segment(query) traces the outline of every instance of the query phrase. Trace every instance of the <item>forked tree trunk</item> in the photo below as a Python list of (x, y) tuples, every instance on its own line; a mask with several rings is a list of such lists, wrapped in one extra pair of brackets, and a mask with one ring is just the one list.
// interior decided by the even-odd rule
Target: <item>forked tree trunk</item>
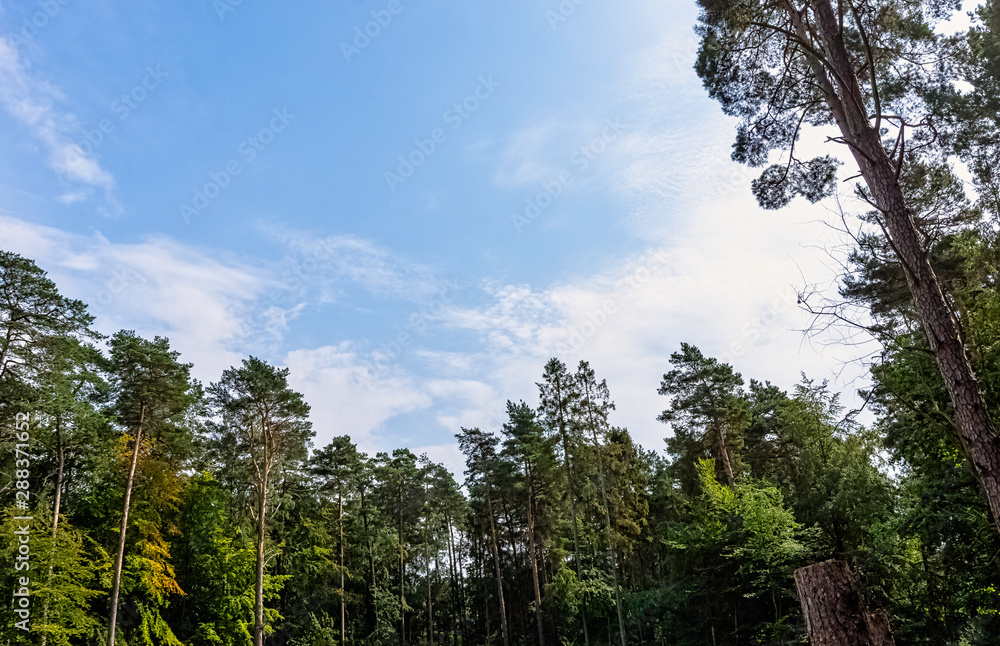
[(726, 440), (725, 428), (722, 422), (715, 422), (716, 430), (717, 451), (722, 464), (726, 480), (725, 484), (731, 488), (735, 485), (735, 477)]
[(832, 561), (811, 565), (797, 570), (794, 575), (799, 598), (801, 602), (811, 646), (894, 646), (894, 641), (885, 614), (872, 612), (867, 609), (848, 565), (845, 561)]

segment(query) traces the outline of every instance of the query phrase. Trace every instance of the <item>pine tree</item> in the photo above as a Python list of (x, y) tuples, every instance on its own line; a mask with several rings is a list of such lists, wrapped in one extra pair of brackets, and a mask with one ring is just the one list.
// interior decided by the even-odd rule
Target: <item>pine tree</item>
[(323, 488), (335, 494), (337, 498), (338, 518), (338, 537), (340, 592), (340, 622), (341, 644), (346, 644), (346, 613), (345, 582), (346, 570), (344, 556), (345, 552), (344, 537), (344, 505), (347, 494), (361, 469), (361, 457), (349, 436), (340, 436), (333, 439), (330, 444), (315, 453), (311, 459), (313, 473), (320, 477), (323, 481)]
[(60, 294), (56, 286), (34, 262), (15, 253), (0, 250), (0, 424), (5, 428), (10, 427), (9, 420), (32, 398), (31, 389), (37, 386), (50, 365), (46, 359), (53, 340), (63, 337), (96, 338), (97, 334), (89, 329), (94, 319), (82, 301), (67, 298)]
[(608, 414), (616, 407), (610, 398), (610, 393), (605, 380), (598, 383), (593, 370), (587, 361), (580, 361), (576, 375), (580, 395), (575, 412), (578, 422), (589, 431), (593, 441), (593, 449), (597, 459), (598, 471), (598, 484), (600, 492), (610, 561), (613, 578), (615, 601), (620, 637), (622, 646), (626, 646), (627, 642), (625, 632), (617, 558), (611, 523), (611, 516), (602, 453), (602, 444), (599, 439), (599, 433), (606, 433), (609, 427)]
[[(794, 154), (803, 124), (835, 126), (840, 135), (829, 140), (845, 146), (861, 175), (855, 193), (874, 209), (867, 216), (880, 229), (901, 266), (908, 292), (952, 404), (956, 431), (989, 502), (996, 527), (1000, 532), (1000, 437), (966, 349), (966, 341), (927, 248), (931, 237), (920, 227), (902, 176), (947, 163), (954, 152), (986, 154), (973, 164), (981, 187), (996, 187), (992, 150), (997, 136), (995, 75), (988, 66), (995, 61), (995, 3), (984, 15), (994, 17), (991, 32), (971, 53), (934, 32), (933, 25), (959, 7), (953, 2), (924, 2), (811, 0), (799, 7), (793, 2), (750, 4), (737, 0), (701, 0), (699, 33), (702, 39), (696, 68), (711, 96), (720, 102), (725, 113), (740, 118), (732, 159), (756, 167), (767, 165), (770, 151), (786, 151), (787, 161), (770, 165), (752, 185), (759, 204), (768, 209), (782, 208), (797, 194), (815, 202), (834, 193), (837, 161), (828, 155), (801, 162)], [(955, 69), (974, 69), (965, 81), (976, 84), (965, 94), (955, 89)], [(993, 207), (995, 200), (988, 197), (984, 202)]]
[[(563, 362), (553, 357), (546, 363), (543, 373), (543, 382), (537, 384), (540, 395), (539, 412), (545, 424), (559, 438), (562, 448), (566, 487), (566, 494), (569, 504), (573, 536), (574, 559), (577, 580), (583, 582), (578, 524), (576, 480), (571, 457), (577, 445), (571, 436), (572, 430), (570, 422), (574, 405), (579, 398), (576, 382)], [(590, 646), (587, 605), (585, 600), (583, 604), (582, 623), (585, 646)]]
[(681, 458), (686, 477), (686, 487), (695, 487), (695, 465), (707, 449), (720, 471), (720, 481), (730, 486), (734, 484), (740, 469), (738, 452), (742, 445), (741, 435), (746, 422), (745, 405), (741, 396), (742, 377), (727, 364), (721, 364), (716, 359), (704, 356), (697, 347), (682, 342), (680, 351), (672, 354), (669, 361), (675, 368), (664, 375), (658, 391), (659, 395), (672, 396), (670, 407), (662, 412), (657, 419), (671, 425), (674, 435), (667, 439), (668, 452)]
[(556, 465), (552, 442), (545, 437), (544, 429), (536, 420), (536, 412), (522, 401), (516, 404), (508, 400), (507, 407), (509, 422), (504, 424), (503, 430), (507, 438), (505, 442), (505, 453), (509, 454), (523, 471), (523, 480), (527, 518), (528, 551), (532, 575), (532, 583), (535, 600), (535, 615), (539, 645), (544, 646), (545, 635), (542, 617), (542, 599), (539, 578), (539, 548), (536, 544), (539, 520), (538, 510)]
[(494, 501), (494, 484), (498, 458), (496, 448), (498, 440), (494, 434), (484, 432), (477, 428), (462, 428), (461, 433), (456, 435), (462, 452), (466, 455), (468, 468), (466, 474), (468, 478), (467, 483), (476, 484), (482, 487), (489, 521), (491, 550), (496, 573), (497, 595), (500, 613), (501, 629), (504, 646), (509, 646), (510, 641), (507, 617), (507, 610), (504, 595), (503, 579), (497, 535)]
[(235, 445), (253, 468), (251, 474), (254, 497), (252, 515), (256, 528), (256, 570), (254, 612), (254, 646), (263, 646), (265, 629), (264, 594), (265, 546), (267, 537), (269, 504), (273, 493), (270, 488), (273, 476), (288, 462), (304, 460), (313, 432), (307, 418), (310, 408), (301, 395), (288, 387), (288, 369), (274, 368), (258, 358), (250, 357), (239, 366), (224, 371), (219, 381), (209, 386), (211, 402), (223, 424), (216, 429), (217, 440)]
[(125, 437), (132, 445), (124, 494), (123, 510), (112, 582), (108, 644), (114, 646), (120, 587), (134, 483), (140, 456), (152, 460), (185, 450), (190, 442), (190, 429), (185, 425), (184, 415), (201, 397), (200, 388), (190, 378), (190, 365), (177, 362), (179, 353), (170, 349), (168, 339), (157, 337), (151, 341), (138, 337), (133, 331), (121, 331), (110, 339), (110, 379), (113, 398), (112, 408), (117, 423), (126, 433)]

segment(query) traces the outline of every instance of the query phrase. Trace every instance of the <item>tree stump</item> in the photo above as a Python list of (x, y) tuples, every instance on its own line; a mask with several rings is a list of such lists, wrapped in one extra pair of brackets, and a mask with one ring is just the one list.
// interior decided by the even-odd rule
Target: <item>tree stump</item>
[(866, 608), (857, 585), (846, 561), (831, 561), (807, 566), (795, 571), (794, 576), (807, 627), (811, 646), (895, 646), (887, 618), (883, 613), (873, 613)]

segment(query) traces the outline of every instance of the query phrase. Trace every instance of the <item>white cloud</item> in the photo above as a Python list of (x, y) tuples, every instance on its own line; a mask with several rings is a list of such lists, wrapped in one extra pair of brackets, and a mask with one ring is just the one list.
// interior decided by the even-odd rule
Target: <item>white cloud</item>
[[(29, 71), (27, 62), (23, 61), (14, 43), (0, 35), (0, 104), (15, 119), (30, 130), (46, 147), (48, 154), (48, 165), (62, 178), (70, 182), (104, 190), (109, 205), (104, 210), (111, 215), (118, 215), (122, 211), (112, 194), (115, 184), (114, 178), (90, 155), (71, 139), (71, 134), (80, 130), (75, 116), (60, 111), (56, 106), (63, 97), (60, 91), (48, 82), (34, 78)], [(79, 201), (83, 194), (78, 190), (69, 192), (60, 199), (64, 202)]]
[[(843, 242), (821, 222), (828, 216), (824, 206), (812, 207), (800, 201), (779, 212), (766, 212), (755, 206), (749, 182), (758, 172), (730, 161), (735, 125), (707, 95), (693, 68), (698, 42), (685, 22), (685, 33), (666, 33), (658, 45), (632, 60), (632, 72), (622, 84), (618, 112), (629, 116), (627, 127), (606, 162), (605, 170), (612, 178), (610, 197), (628, 211), (629, 232), (644, 241), (648, 250), (562, 284), (545, 286), (505, 285), (490, 288), (494, 300), (485, 307), (451, 310), (448, 325), (479, 334), (481, 350), (466, 376), (488, 382), (506, 397), (536, 399), (534, 384), (546, 359), (557, 354), (573, 369), (578, 360), (588, 358), (620, 404), (614, 418), (650, 448), (660, 449), (667, 429), (654, 419), (667, 403), (655, 391), (681, 341), (696, 343), (707, 353), (728, 360), (748, 378), (767, 379), (787, 388), (798, 381), (800, 370), (815, 378), (838, 377), (836, 385), (850, 391), (865, 370), (851, 361), (871, 348), (824, 344), (822, 336), (814, 346), (801, 333), (811, 322), (795, 303), (794, 288), (805, 282), (829, 286), (837, 275), (821, 248)], [(554, 169), (550, 161), (556, 129), (544, 121), (515, 133), (498, 162), (498, 178), (513, 186), (522, 177), (536, 181)], [(823, 132), (809, 132), (802, 152), (821, 154)]]
[(270, 284), (270, 278), (260, 271), (233, 260), (217, 260), (204, 252), (183, 246), (167, 238), (151, 238), (139, 243), (125, 244), (111, 242), (98, 233), (88, 236), (74, 234), (0, 215), (1, 246), (32, 259), (48, 272), (62, 292), (87, 303), (97, 318), (95, 326), (105, 333), (125, 328), (150, 336), (157, 334), (168, 336), (174, 348), (181, 351), (183, 360), (194, 362), (196, 375), (203, 380), (216, 379), (222, 370), (239, 361), (240, 355), (230, 349), (231, 340), (240, 330), (239, 312)]
[[(706, 353), (731, 360), (743, 374), (791, 387), (803, 369), (812, 377), (830, 377), (838, 357), (804, 345), (798, 329), (808, 324), (789, 297), (789, 283), (798, 283), (800, 267), (814, 277), (823, 269), (815, 250), (799, 247), (798, 239), (817, 239), (826, 228), (808, 220), (815, 210), (799, 207), (758, 219), (746, 197), (735, 201), (716, 200), (691, 213), (691, 225), (669, 245), (632, 257), (570, 282), (542, 287), (488, 283), (462, 297), (465, 304), (486, 297), (481, 307), (445, 302), (405, 354), (372, 375), (372, 350), (354, 339), (314, 348), (284, 349), (283, 326), (293, 325), (294, 309), (277, 308), (268, 326), (275, 335), (276, 360), (291, 368), (292, 385), (311, 402), (318, 446), (347, 433), (367, 452), (393, 449), (405, 442), (427, 451), (434, 460), (456, 459), (451, 437), (461, 426), (500, 430), (506, 400), (537, 402), (536, 382), (548, 357), (559, 356), (573, 369), (580, 359), (590, 360), (600, 378), (606, 378), (618, 406), (613, 422), (629, 427), (636, 439), (649, 448), (659, 449), (667, 429), (653, 420), (666, 402), (654, 392), (681, 340), (698, 344)], [(222, 370), (244, 358), (232, 339), (239, 331), (242, 313), (262, 302), (265, 293), (281, 283), (274, 270), (216, 256), (216, 251), (191, 249), (163, 237), (132, 244), (115, 244), (98, 235), (80, 236), (10, 218), (1, 218), (2, 246), (38, 260), (64, 292), (92, 304), (102, 331), (128, 327), (147, 335), (166, 334), (204, 381), (217, 379)], [(403, 432), (393, 425), (404, 419), (419, 419), (419, 425)], [(453, 341), (460, 336), (478, 340), (459, 351)], [(833, 348), (846, 358), (856, 349)], [(377, 278), (369, 286), (396, 280)]]
[[(814, 250), (799, 247), (799, 239), (820, 239), (828, 230), (820, 223), (807, 221), (812, 209), (791, 209), (766, 220), (755, 220), (747, 205), (712, 203), (695, 213), (693, 226), (671, 246), (630, 259), (593, 276), (536, 291), (526, 286), (507, 286), (493, 291), (493, 302), (482, 308), (457, 308), (447, 314), (446, 325), (478, 333), (481, 345), (474, 361), (448, 361), (454, 375), (490, 384), (497, 398), (481, 400), (477, 424), (495, 429), (504, 400), (522, 398), (534, 405), (537, 401), (536, 382), (548, 357), (559, 356), (572, 371), (580, 359), (589, 360), (601, 378), (606, 378), (619, 407), (613, 421), (630, 428), (637, 440), (649, 448), (659, 449), (668, 429), (654, 420), (667, 401), (655, 393), (664, 372), (670, 369), (668, 358), (685, 341), (698, 345), (707, 353), (729, 362), (746, 377), (772, 381), (788, 389), (798, 381), (800, 370), (817, 379), (829, 378), (848, 391), (863, 369), (847, 362), (862, 353), (864, 349), (808, 343), (800, 330), (809, 326), (809, 317), (797, 307), (795, 287), (800, 283), (800, 267), (811, 277), (831, 278)], [(741, 220), (731, 214), (741, 207), (751, 214)], [(441, 419), (457, 429), (457, 419)]]
[(260, 228), (271, 238), (280, 242), (290, 251), (274, 270), (286, 288), (301, 293), (314, 289), (318, 301), (330, 303), (339, 301), (339, 291), (353, 284), (378, 297), (413, 301), (427, 300), (445, 286), (428, 268), (408, 261), (370, 241), (349, 235), (314, 235), (261, 223)]
[(288, 353), (284, 362), (290, 369), (290, 382), (293, 388), (303, 393), (312, 407), (311, 417), (316, 433), (316, 446), (323, 446), (336, 436), (349, 434), (361, 450), (371, 453), (389, 448), (379, 442), (378, 433), (384, 423), (395, 416), (427, 408), (434, 401), (414, 377), (401, 371), (370, 382), (363, 381), (364, 361), (348, 341), (335, 346), (296, 350)]
[[(249, 344), (269, 334), (274, 355), (266, 358), (289, 366), (292, 386), (304, 393), (313, 408), (312, 417), (320, 446), (336, 435), (349, 434), (367, 452), (393, 449), (383, 434), (385, 423), (395, 417), (436, 407), (437, 430), (447, 432), (453, 422), (475, 425), (479, 422), (478, 411), (496, 396), (489, 384), (466, 378), (429, 378), (414, 373), (403, 361), (390, 362), (388, 369), (369, 378), (365, 373), (372, 368), (372, 355), (348, 340), (332, 345), (287, 351), (283, 335), (304, 305), (298, 302), (286, 308), (268, 304), (267, 295), (285, 286), (278, 272), (294, 261), (306, 270), (309, 247), (293, 245), (285, 263), (254, 263), (253, 267), (213, 250), (190, 248), (164, 237), (128, 244), (111, 242), (98, 233), (86, 237), (0, 215), (0, 246), (32, 259), (50, 275), (63, 294), (83, 300), (97, 317), (95, 328), (106, 333), (122, 328), (134, 329), (143, 336), (166, 335), (185, 361), (193, 362), (195, 375), (205, 382), (216, 380), (224, 369), (238, 364), (245, 356)], [(330, 276), (354, 282), (369, 290), (400, 299), (413, 297), (398, 291), (432, 283), (428, 269), (413, 266), (361, 239), (325, 238), (336, 256), (343, 248), (356, 257), (369, 257), (372, 261), (340, 272), (338, 261), (332, 263)], [(245, 335), (247, 319), (258, 334)], [(365, 265), (373, 269), (370, 277), (361, 272)]]

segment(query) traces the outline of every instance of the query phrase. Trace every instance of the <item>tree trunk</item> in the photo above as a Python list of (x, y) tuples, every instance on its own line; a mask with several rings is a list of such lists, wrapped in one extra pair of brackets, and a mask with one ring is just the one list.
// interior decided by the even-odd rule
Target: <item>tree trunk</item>
[[(883, 215), (890, 242), (902, 264), (910, 292), (955, 411), (956, 430), (978, 480), (985, 492), (996, 526), (1000, 531), (1000, 440), (967, 355), (956, 323), (913, 220), (913, 214), (907, 204), (894, 165), (882, 145), (881, 136), (870, 122), (860, 85), (845, 45), (837, 16), (828, 0), (812, 0), (821, 46), (837, 75), (837, 92), (827, 76), (822, 63), (811, 56), (813, 69), (842, 135), (849, 146), (875, 202)], [(801, 15), (789, 2), (786, 7), (800, 38), (810, 42)]]
[(362, 514), (366, 539), (368, 550), (368, 557), (371, 575), (371, 581), (369, 611), (373, 629), (377, 622), (375, 606), (376, 585), (376, 573), (375, 569), (373, 547), (370, 534), (365, 492), (364, 487), (361, 487), (361, 494)]
[[(544, 646), (544, 631), (541, 610), (541, 601), (535, 542), (534, 517), (532, 507), (533, 491), (533, 487), (529, 477), (528, 496), (527, 506), (528, 522), (529, 550), (531, 563), (535, 602), (535, 615), (538, 633), (539, 646)], [(526, 463), (526, 478), (528, 475), (528, 466)]]
[(258, 491), (257, 528), (255, 593), (254, 646), (263, 646), (264, 630), (264, 605), (263, 580), (265, 560), (264, 551), (265, 517), (268, 481), (268, 469), (265, 467)]
[(400, 480), (398, 492), (398, 528), (399, 558), (399, 575), (400, 615), (400, 642), (401, 646), (405, 646), (406, 639), (405, 630), (405, 607), (404, 584), (404, 559), (402, 529), (403, 521), (402, 494), (402, 480)]
[[(560, 431), (562, 438), (564, 457), (564, 462), (567, 480), (567, 486), (571, 509), (574, 547), (575, 564), (578, 582), (582, 583), (582, 573), (580, 557), (575, 495), (575, 490), (572, 478), (572, 470), (568, 448), (568, 434), (565, 429), (564, 424), (560, 418)], [(584, 599), (582, 606), (582, 623), (585, 646), (589, 646), (589, 633), (587, 623), (587, 605)]]
[(509, 646), (509, 640), (506, 613), (503, 590), (502, 576), (498, 548), (492, 501), (491, 496), (487, 493), (487, 502), (489, 510), (489, 516), (491, 532), (493, 559), (495, 564), (500, 612), (501, 626), (504, 646)]
[(466, 645), (468, 637), (468, 604), (466, 598), (464, 574), (462, 564), (462, 557), (461, 534), (459, 531), (459, 540), (455, 541), (452, 535), (452, 526), (449, 519), (448, 531), (449, 533), (449, 540), (454, 544), (455, 560), (455, 566), (457, 570), (459, 579), (458, 596), (460, 607), (460, 612), (462, 643)]
[[(52, 537), (53, 547), (55, 550), (60, 511), (61, 497), (61, 491), (63, 483), (65, 456), (65, 452), (62, 440), (61, 426), (62, 422), (62, 412), (56, 414), (56, 436), (57, 442), (58, 464), (53, 511)], [(43, 611), (43, 622), (47, 624), (50, 606), (48, 600), (46, 600)], [(47, 579), (51, 585), (51, 580), (53, 572), (53, 567), (50, 559), (48, 570)], [(41, 640), (41, 646), (46, 646), (47, 642), (47, 634), (43, 633)]]
[(622, 609), (616, 551), (614, 546), (609, 507), (606, 490), (606, 486), (603, 467), (603, 461), (600, 452), (596, 430), (592, 428), (595, 450), (597, 454), (599, 470), (599, 481), (604, 509), (609, 554), (612, 567), (616, 609), (620, 636), (622, 646), (627, 646)]
[(450, 611), (451, 633), (451, 642), (453, 646), (457, 643), (456, 634), (458, 631), (455, 610), (458, 605), (458, 592), (453, 549), (451, 531), (451, 517), (446, 515), (446, 521), (448, 532), (447, 539), (449, 572), (451, 585), (450, 586), (451, 607)]
[(889, 629), (888, 621), (883, 614), (870, 612), (866, 609), (848, 564), (844, 561), (832, 561), (808, 566), (795, 571), (794, 576), (806, 623), (811, 646), (894, 646), (894, 640)]
[[(429, 646), (434, 646), (434, 628), (431, 575), (430, 566), (429, 544), (428, 527), (430, 519), (429, 506), (424, 525), (424, 547), (426, 567), (427, 589), (428, 625), (428, 634)], [(426, 484), (425, 486), (425, 501), (426, 499)]]
[(716, 430), (716, 436), (718, 448), (719, 458), (721, 460), (726, 479), (726, 485), (732, 488), (735, 483), (735, 478), (733, 469), (726, 440), (725, 430), (722, 422), (715, 421)]
[[(500, 503), (506, 523), (512, 555), (509, 572), (515, 571), (519, 562), (520, 554), (517, 547), (519, 542), (514, 531), (514, 525), (511, 513), (507, 503), (506, 498), (502, 497)], [(511, 611), (511, 619), (516, 615), (520, 628), (520, 634), (527, 633), (526, 608), (523, 596), (523, 589), (520, 587), (515, 587), (513, 593), (515, 597), (513, 601), (513, 608), (522, 612)]]
[(338, 495), (339, 511), (340, 559), (340, 604), (341, 626), (341, 646), (346, 645), (346, 626), (345, 593), (344, 553), (344, 538), (343, 515), (343, 497), (342, 492)]
[(108, 645), (114, 646), (121, 575), (123, 564), (123, 558), (125, 549), (126, 531), (130, 506), (130, 500), (138, 458), (144, 420), (145, 406), (141, 408), (139, 425), (136, 435), (126, 488), (123, 509), (123, 517), (121, 527), (118, 551), (116, 556), (113, 583), (110, 613)]
[(53, 523), (52, 532), (53, 540), (55, 539), (59, 521), (61, 500), (61, 491), (63, 483), (65, 460), (65, 448), (62, 441), (61, 424), (62, 417), (61, 414), (57, 414), (56, 432), (57, 436), (58, 464), (57, 477), (55, 485), (55, 493), (53, 515)]

